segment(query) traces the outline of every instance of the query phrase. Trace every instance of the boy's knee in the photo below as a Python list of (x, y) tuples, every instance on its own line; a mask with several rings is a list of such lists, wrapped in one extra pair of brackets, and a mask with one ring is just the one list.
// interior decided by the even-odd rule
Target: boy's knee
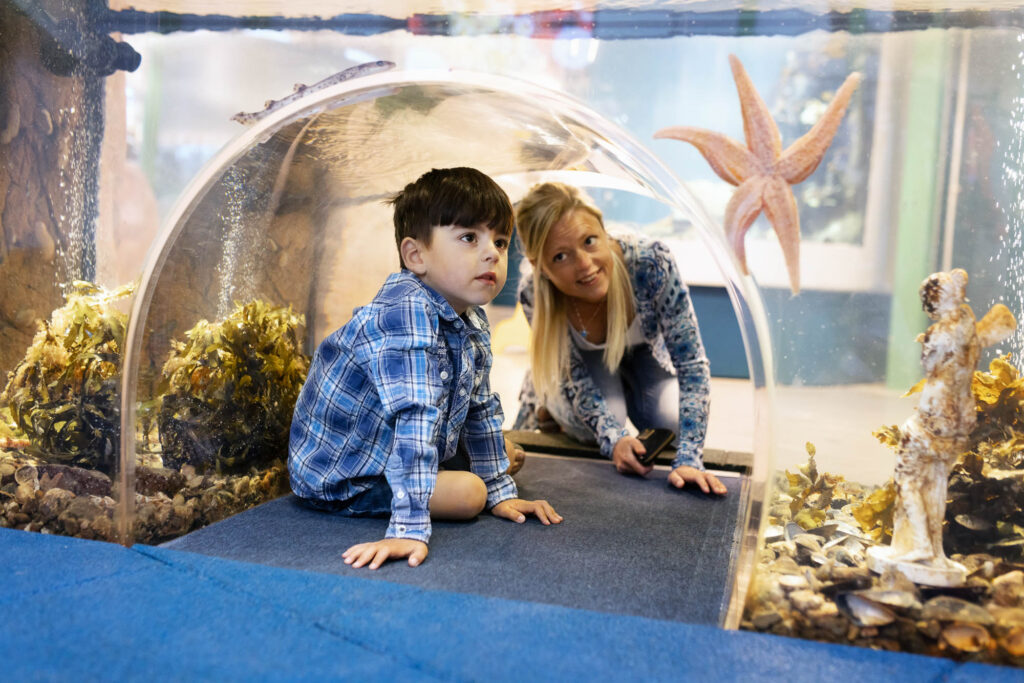
[(431, 499), (431, 516), (443, 519), (473, 519), (485, 509), (487, 500), (487, 489), (482, 479), (470, 471), (449, 471), (440, 472), (434, 495)]
[(467, 473), (462, 484), (461, 497), (463, 507), (462, 510), (467, 518), (471, 518), (477, 516), (485, 509), (487, 501), (487, 489), (485, 484), (481, 478), (471, 473)]

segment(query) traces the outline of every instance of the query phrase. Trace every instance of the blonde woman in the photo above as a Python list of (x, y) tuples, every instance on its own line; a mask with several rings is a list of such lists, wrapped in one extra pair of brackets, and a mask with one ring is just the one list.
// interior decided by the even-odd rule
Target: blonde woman
[(604, 230), (602, 214), (577, 188), (559, 183), (546, 183), (533, 187), (517, 206), (518, 235), (534, 272), (520, 283), (519, 297), (531, 325), (531, 370), (524, 381), (516, 429), (544, 428), (551, 421), (578, 441), (599, 445), (602, 454), (612, 459), (619, 473), (645, 475), (652, 470), (636, 459), (645, 452), (642, 443), (625, 428), (628, 417), (638, 429), (667, 428), (679, 435), (669, 482), (679, 489), (692, 482), (706, 493), (726, 494), (726, 487), (713, 475), (705, 471), (702, 460), (709, 401), (709, 368), (688, 293), (668, 249), (660, 242), (630, 237), (612, 237)]

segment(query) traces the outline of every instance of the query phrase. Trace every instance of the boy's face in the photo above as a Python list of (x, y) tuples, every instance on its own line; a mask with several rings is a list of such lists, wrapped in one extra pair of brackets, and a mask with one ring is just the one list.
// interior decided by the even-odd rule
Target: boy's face
[(458, 314), (462, 315), (471, 305), (484, 305), (494, 299), (504, 286), (506, 279), (509, 238), (481, 223), (471, 227), (451, 226), (437, 226), (433, 228), (430, 246), (409, 237), (403, 241), (403, 256), (407, 267), (447, 300)]

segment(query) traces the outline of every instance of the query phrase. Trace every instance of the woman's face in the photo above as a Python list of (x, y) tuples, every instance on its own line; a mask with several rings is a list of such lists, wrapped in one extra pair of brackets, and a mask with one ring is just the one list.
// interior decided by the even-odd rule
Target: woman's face
[(613, 263), (611, 240), (596, 217), (584, 210), (575, 210), (568, 214), (552, 227), (541, 254), (541, 272), (547, 276), (558, 290), (564, 294), (591, 303), (598, 303), (604, 300), (608, 292)]

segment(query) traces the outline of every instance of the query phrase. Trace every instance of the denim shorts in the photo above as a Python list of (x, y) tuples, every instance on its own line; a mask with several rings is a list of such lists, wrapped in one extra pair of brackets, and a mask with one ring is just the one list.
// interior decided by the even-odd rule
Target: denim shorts
[(370, 487), (346, 501), (310, 499), (300, 497), (299, 501), (309, 507), (319, 510), (354, 517), (385, 517), (391, 515), (392, 491), (384, 476), (377, 476)]
[[(357, 495), (345, 501), (298, 498), (300, 502), (309, 507), (319, 510), (354, 517), (385, 517), (391, 515), (392, 491), (384, 475), (375, 476), (370, 487)], [(439, 466), (439, 470), (461, 470), (470, 471), (468, 455), (460, 445), (455, 454)]]

